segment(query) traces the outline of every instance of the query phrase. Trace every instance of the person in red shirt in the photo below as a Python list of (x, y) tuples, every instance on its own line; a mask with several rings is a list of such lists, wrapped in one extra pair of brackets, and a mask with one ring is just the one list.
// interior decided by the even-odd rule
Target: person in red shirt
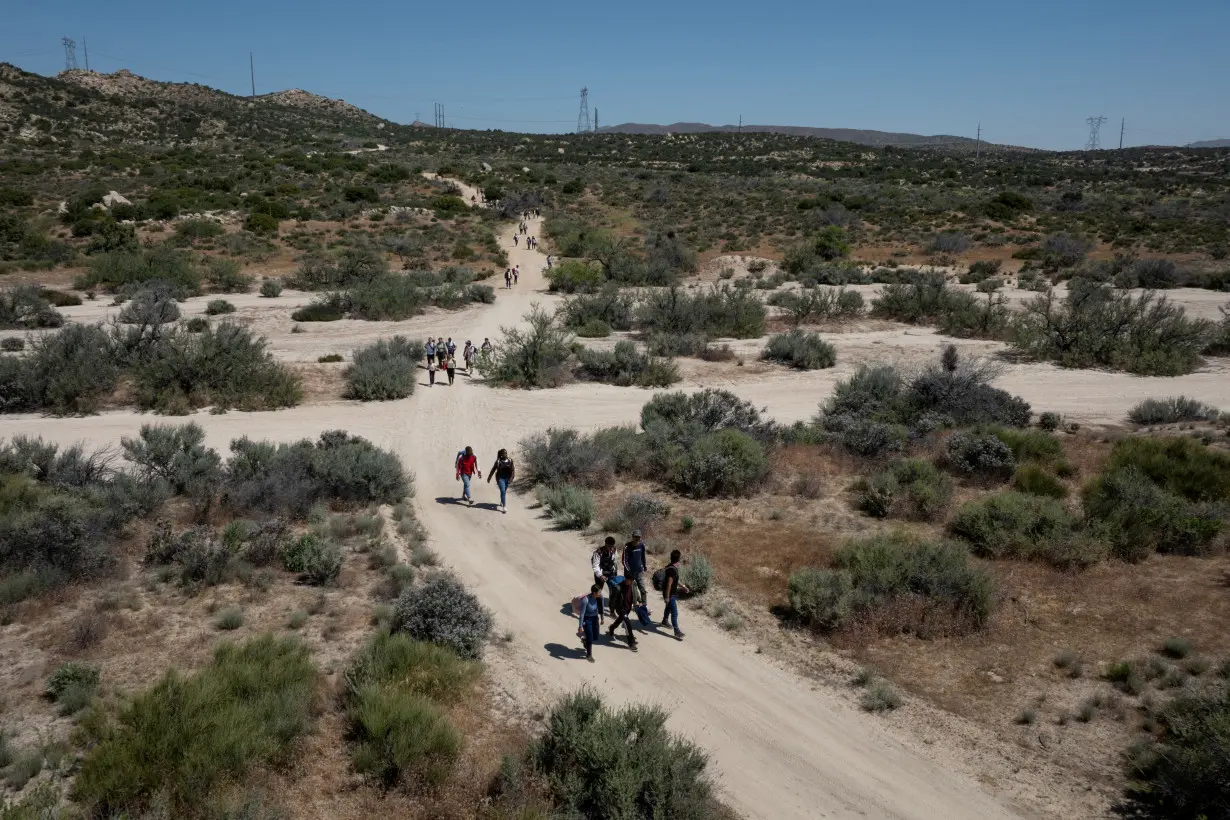
[(478, 479), (482, 478), (481, 471), (478, 466), (478, 460), (471, 446), (467, 446), (462, 454), (458, 457), (456, 467), (457, 479), (463, 482), (463, 491), (462, 500), (468, 502), (472, 507), (473, 503), (470, 491), (470, 485), (471, 477), (477, 474)]

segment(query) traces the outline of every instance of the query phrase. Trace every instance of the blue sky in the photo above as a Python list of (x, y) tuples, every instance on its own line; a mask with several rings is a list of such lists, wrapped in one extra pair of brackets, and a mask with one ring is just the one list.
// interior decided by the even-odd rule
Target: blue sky
[(874, 0), (859, 2), (671, 2), (487, 2), (217, 0), (211, 3), (73, 0), (0, 0), (0, 59), (40, 73), (55, 73), (64, 67), (60, 36), (75, 37), (82, 66), (84, 38), (94, 70), (127, 68), (155, 79), (199, 82), (246, 95), (249, 87), (248, 51), (256, 52), (257, 93), (296, 87), (347, 100), (395, 121), (432, 120), (433, 102), (443, 102), (449, 126), (546, 132), (575, 128), (580, 87), (586, 84), (603, 123), (689, 121), (782, 124), (973, 136), (980, 121), (986, 140), (1055, 149), (1081, 148), (1087, 135), (1085, 117), (1105, 114), (1103, 146), (1117, 146), (1120, 118), (1127, 118), (1126, 144), (1176, 144), (1230, 136), (1230, 0), (1036, 0), (1032, 3)]

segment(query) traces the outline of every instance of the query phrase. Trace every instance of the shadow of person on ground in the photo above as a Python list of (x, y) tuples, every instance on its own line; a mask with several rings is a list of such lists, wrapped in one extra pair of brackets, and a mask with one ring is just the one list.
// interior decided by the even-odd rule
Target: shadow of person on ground
[(497, 504), (488, 502), (477, 502), (472, 505), (458, 497), (448, 496), (442, 496), (435, 499), (438, 504), (470, 507), (491, 512), (499, 512), (499, 507)]
[(555, 643), (548, 643), (543, 646), (552, 659), (561, 660), (584, 660), (586, 656), (583, 648), (577, 647), (567, 647), (561, 644)]

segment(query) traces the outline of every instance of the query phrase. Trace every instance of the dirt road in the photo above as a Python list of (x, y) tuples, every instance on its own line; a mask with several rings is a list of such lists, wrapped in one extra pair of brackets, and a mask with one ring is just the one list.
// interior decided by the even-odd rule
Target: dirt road
[[(648, 392), (587, 386), (555, 391), (495, 391), (460, 376), (456, 386), (421, 387), (411, 399), (387, 403), (328, 402), (275, 413), (198, 414), (192, 419), (206, 429), (210, 445), (222, 449), (238, 435), (281, 440), (313, 437), (323, 430), (341, 427), (395, 450), (417, 474), (417, 506), (435, 548), (494, 611), (513, 639), (498, 651), (502, 686), (529, 705), (589, 684), (614, 703), (654, 701), (672, 711), (672, 726), (709, 750), (726, 799), (748, 818), (874, 817), (879, 818), (1002, 818), (1016, 815), (969, 778), (955, 773), (942, 748), (921, 755), (880, 729), (877, 718), (862, 714), (685, 610), (682, 614), (687, 637), (681, 644), (664, 633), (645, 635), (638, 655), (613, 645), (598, 645), (593, 666), (580, 659), (574, 621), (561, 612), (566, 602), (588, 586), (590, 544), (574, 534), (552, 532), (526, 496), (512, 496), (507, 515), (497, 512), (494, 485), (478, 484), (476, 508), (459, 506), (451, 461), (461, 445), (475, 446), (485, 475), (499, 446), (513, 448), (526, 433), (553, 425), (590, 426), (633, 421)], [(515, 324), (533, 301), (544, 300), (543, 255), (511, 246), (511, 231), (502, 238), (522, 272), (520, 284), (511, 291), (500, 289), (494, 307), (432, 317), (418, 324), (415, 334), (444, 333), (456, 339), (498, 337), (500, 325)], [(4, 435), (31, 434), (58, 441), (113, 446), (144, 423), (174, 422), (123, 411), (80, 419), (6, 418)], [(772, 411), (786, 418), (810, 415), (825, 388), (797, 389), (774, 398)]]

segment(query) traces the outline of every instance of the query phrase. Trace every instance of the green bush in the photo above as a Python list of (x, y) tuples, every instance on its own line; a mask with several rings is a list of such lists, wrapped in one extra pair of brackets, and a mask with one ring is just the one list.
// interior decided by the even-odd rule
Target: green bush
[(615, 712), (605, 707), (598, 695), (584, 689), (562, 699), (548, 714), (545, 734), (531, 742), (526, 757), (532, 771), (540, 777), (559, 810), (568, 816), (626, 818), (671, 818), (675, 820), (705, 820), (719, 815), (712, 784), (706, 773), (707, 757), (695, 744), (667, 732), (667, 714), (658, 707), (629, 706)]
[(597, 291), (603, 286), (605, 279), (601, 265), (577, 259), (565, 259), (555, 264), (543, 273), (549, 282), (548, 291), (571, 294)]
[(1057, 413), (1048, 411), (1040, 414), (1038, 423), (1040, 428), (1044, 431), (1049, 432), (1053, 432), (1059, 428), (1063, 418)]
[(1012, 478), (1012, 486), (1018, 492), (1057, 499), (1064, 499), (1068, 493), (1067, 487), (1044, 467), (1036, 463), (1027, 463), (1018, 467)]
[(366, 686), (356, 694), (348, 710), (348, 717), (356, 744), (353, 759), (357, 772), (375, 777), (386, 787), (410, 780), (417, 780), (429, 786), (438, 786), (447, 778), (461, 752), (462, 736), (442, 708), (422, 696), (390, 686)]
[(206, 307), (205, 314), (211, 316), (228, 314), (236, 312), (235, 305), (225, 300), (220, 299), (210, 300)]
[(255, 235), (262, 236), (274, 236), (278, 233), (280, 225), (280, 220), (274, 216), (266, 213), (251, 213), (245, 220), (243, 224), (244, 229)]
[(953, 481), (928, 462), (916, 459), (904, 459), (860, 482), (855, 488), (859, 494), (860, 508), (872, 516), (934, 521), (942, 517), (947, 510), (953, 494)]
[(267, 635), (238, 645), (224, 644), (217, 649), (211, 664), (188, 678), (172, 672), (121, 710), (116, 721), (102, 724), (73, 784), (73, 796), (91, 815), (106, 816), (122, 812), (145, 811), (156, 802), (165, 804), (175, 816), (198, 816), (208, 800), (258, 766), (286, 764), (297, 741), (311, 730), (316, 706), (318, 677), (306, 647), (294, 639), (280, 639)]
[(161, 246), (155, 246), (141, 250), (98, 254), (92, 257), (86, 274), (78, 279), (74, 286), (79, 290), (89, 290), (100, 288), (110, 291), (116, 291), (126, 287), (139, 287), (152, 281), (159, 280), (170, 283), (186, 295), (200, 293), (201, 273), (184, 252)]
[(529, 328), (511, 327), (501, 328), (503, 337), (495, 342), (495, 351), (490, 355), (480, 357), (477, 364), (478, 370), (486, 380), (498, 386), (528, 389), (557, 387), (567, 382), (570, 376), (568, 362), (572, 354), (573, 336), (560, 325), (552, 315), (535, 303), (524, 319)]
[(282, 289), (282, 285), (280, 281), (275, 279), (265, 279), (261, 285), (259, 291), (260, 297), (271, 298), (275, 298), (281, 295)]
[(1017, 464), (1010, 447), (994, 435), (960, 431), (950, 437), (946, 446), (946, 454), (948, 462), (955, 470), (966, 475), (999, 480), (1006, 480), (1015, 470)]
[(669, 360), (656, 359), (638, 351), (634, 343), (627, 340), (618, 341), (612, 351), (600, 351), (582, 348), (578, 355), (579, 361), (578, 374), (580, 378), (620, 386), (666, 387), (680, 380), (678, 367)]
[(675, 460), (671, 472), (671, 482), (678, 491), (693, 498), (708, 498), (750, 495), (761, 486), (768, 477), (770, 464), (763, 447), (755, 438), (737, 429), (722, 429), (703, 435)]
[(140, 325), (147, 327), (155, 327), (177, 321), (181, 314), (176, 301), (176, 292), (174, 286), (158, 281), (154, 281), (140, 288), (129, 302), (125, 304), (116, 318), (122, 324)]
[(19, 337), (6, 337), (0, 340), (0, 352), (19, 352), (25, 350), (25, 340)]
[(115, 389), (119, 381), (120, 369), (115, 359), (111, 337), (99, 326), (72, 324), (56, 332), (35, 337), (30, 341), (28, 354), (23, 358), (7, 357), (0, 358), (0, 412), (44, 411), (57, 415), (76, 415), (94, 412)]
[(1009, 491), (968, 502), (958, 509), (950, 525), (952, 533), (970, 543), (976, 555), (991, 558), (1043, 559), (1059, 564), (1071, 558), (1071, 551), (1065, 548), (1068, 542), (1075, 537), (1073, 519), (1060, 503), (1055, 499)]
[(315, 252), (305, 255), (300, 261), (299, 266), (288, 282), (291, 286), (304, 290), (346, 289), (362, 283), (378, 279), (388, 274), (388, 262), (383, 252), (375, 248), (362, 245), (344, 249), (340, 254), (334, 255)]
[(1191, 555), (1207, 554), (1217, 548), (1219, 535), (1225, 530), (1227, 514), (1224, 503), (1189, 501), (1157, 484), (1135, 465), (1110, 469), (1085, 487), (1083, 498), (1084, 511), (1093, 531), (1108, 540), (1115, 555), (1126, 561), (1140, 561), (1157, 552)]
[(1115, 444), (1106, 468), (1108, 474), (1134, 467), (1160, 487), (1190, 501), (1230, 501), (1230, 454), (1204, 446), (1198, 441), (1185, 437), (1168, 437), (1148, 438), (1133, 437), (1122, 439)]
[(98, 667), (75, 661), (71, 661), (57, 668), (48, 681), (45, 690), (47, 697), (61, 704), (65, 713), (72, 714), (89, 703), (98, 687), (101, 677)]
[(323, 297), (319, 297), (307, 305), (299, 308), (292, 312), (291, 319), (297, 322), (327, 322), (338, 321), (345, 318), (349, 307), (345, 295), (337, 293), (330, 293)]
[(565, 299), (558, 309), (558, 314), (565, 327), (576, 329), (579, 336), (588, 336), (583, 330), (586, 326), (596, 327), (599, 322), (608, 329), (599, 336), (606, 336), (613, 330), (626, 331), (632, 329), (635, 300), (631, 296), (615, 287), (605, 287), (597, 292), (577, 295)]
[(176, 426), (142, 424), (137, 438), (121, 437), (121, 444), (125, 459), (134, 465), (136, 475), (146, 483), (163, 482), (173, 494), (201, 498), (212, 498), (222, 480), (221, 460), (217, 453), (204, 445), (204, 430), (195, 423)]
[(903, 701), (901, 695), (886, 681), (882, 679), (875, 679), (868, 686), (860, 698), (860, 706), (864, 711), (873, 712), (889, 711), (899, 707)]
[(443, 574), (402, 592), (395, 605), (393, 625), (396, 632), (404, 632), (412, 638), (442, 645), (451, 648), (461, 657), (467, 659), (479, 659), (493, 625), (493, 618), (489, 610), (455, 577)]
[(438, 703), (450, 704), (465, 700), (474, 684), (481, 676), (482, 666), (477, 662), (461, 659), (450, 647), (416, 640), (405, 634), (379, 631), (355, 657), (345, 675), (346, 697), (355, 697), (367, 686), (393, 686), (402, 691), (421, 696)]
[(604, 527), (609, 531), (628, 533), (637, 530), (644, 532), (651, 531), (671, 514), (671, 506), (652, 496), (639, 493), (631, 493), (618, 508), (610, 523), (613, 527), (604, 522)]
[(314, 533), (308, 533), (288, 542), (283, 549), (281, 556), (283, 564), (288, 571), (298, 573), (303, 582), (310, 585), (319, 586), (333, 583), (339, 575), (342, 562), (341, 550), (331, 539)]
[(55, 328), (63, 326), (65, 319), (54, 307), (43, 289), (36, 286), (20, 286), (0, 292), (0, 329), (30, 329)]
[(1224, 684), (1197, 691), (1183, 694), (1162, 706), (1155, 715), (1159, 730), (1144, 742), (1132, 748), (1125, 757), (1125, 765), (1130, 781), (1129, 788), (1134, 798), (1160, 816), (1197, 819), (1226, 816), (1230, 809), (1230, 759), (1225, 752), (1230, 743), (1230, 690)]
[(205, 279), (213, 292), (220, 293), (247, 293), (251, 288), (252, 277), (242, 273), (239, 263), (233, 260), (216, 258), (206, 260)]
[(635, 326), (644, 333), (659, 333), (677, 337), (698, 334), (711, 338), (724, 337), (743, 339), (760, 337), (764, 334), (766, 315), (765, 305), (749, 292), (724, 284), (690, 293), (677, 287), (647, 292), (635, 310)]
[(1220, 412), (1212, 407), (1185, 396), (1177, 396), (1160, 399), (1147, 399), (1131, 409), (1127, 418), (1134, 423), (1146, 425), (1171, 424), (1200, 421), (1216, 421), (1220, 416)]
[(836, 355), (834, 347), (820, 338), (818, 334), (806, 332), (796, 328), (786, 333), (772, 336), (761, 354), (761, 359), (786, 364), (797, 369), (810, 370), (821, 369), (834, 366), (836, 362)]
[[(539, 484), (554, 487), (570, 484), (593, 489), (607, 487), (613, 482), (617, 465), (613, 453), (597, 445), (596, 438), (584, 435), (573, 429), (549, 428), (546, 432), (533, 434), (520, 441), (521, 469), (528, 484)], [(640, 450), (640, 442), (635, 430), (628, 430), (622, 438), (625, 450), (629, 447)]]
[(708, 590), (712, 583), (714, 573), (712, 565), (704, 555), (695, 555), (682, 567), (680, 575), (680, 582), (690, 590), (690, 594), (697, 595), (702, 594)]
[(596, 507), (592, 494), (584, 488), (571, 485), (552, 486), (543, 484), (536, 489), (536, 496), (539, 502), (547, 511), (556, 526), (560, 529), (583, 529), (589, 526), (596, 514)]
[(409, 340), (401, 336), (395, 336), (389, 339), (381, 339), (374, 344), (357, 350), (353, 353), (352, 362), (342, 373), (347, 385), (345, 397), (364, 401), (381, 401), (405, 398), (413, 394), (416, 382), (417, 364), (424, 356), (423, 343), (419, 340)]
[(908, 632), (924, 637), (943, 634), (958, 634), (985, 627), (996, 603), (993, 582), (988, 572), (971, 562), (965, 550), (955, 545), (914, 540), (899, 533), (849, 541), (835, 552), (833, 569), (801, 569), (792, 574), (788, 585), (791, 608), (803, 623), (825, 630), (839, 628), (858, 620), (883, 623), (883, 629)]
[(1035, 430), (992, 425), (985, 428), (985, 432), (999, 439), (1010, 449), (1015, 460), (1020, 463), (1033, 461), (1042, 464), (1051, 464), (1061, 461), (1064, 455), (1062, 444), (1055, 436), (1044, 430)]
[(346, 293), (347, 310), (352, 318), (373, 321), (401, 321), (421, 314), (430, 300), (429, 293), (410, 277), (393, 274), (389, 274), (355, 284)]

